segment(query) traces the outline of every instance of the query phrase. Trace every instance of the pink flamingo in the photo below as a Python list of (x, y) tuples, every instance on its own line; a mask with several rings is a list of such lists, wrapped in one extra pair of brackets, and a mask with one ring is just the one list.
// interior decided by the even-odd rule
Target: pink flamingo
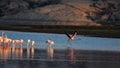
[(67, 34), (68, 40), (68, 41), (73, 40), (74, 40), (75, 36), (76, 38), (77, 32), (74, 32), (71, 36), (69, 33), (65, 32), (66, 36)]
[(81, 39), (76, 39), (75, 38), (77, 34), (76, 30), (71, 36), (69, 33), (65, 32), (66, 36), (67, 34), (68, 40), (67, 45), (70, 46), (68, 45), (73, 45), (69, 42), (71, 41), (75, 39), (75, 40), (79, 40)]
[(54, 41), (53, 41), (50, 39), (49, 39), (45, 42), (51, 46), (55, 45), (54, 44)]

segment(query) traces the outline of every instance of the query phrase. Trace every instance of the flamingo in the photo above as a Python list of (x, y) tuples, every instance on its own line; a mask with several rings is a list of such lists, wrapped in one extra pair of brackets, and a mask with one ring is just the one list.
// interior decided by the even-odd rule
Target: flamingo
[(4, 34), (6, 33), (2, 32), (2, 36), (4, 37), (0, 37), (1, 40), (0, 41), (2, 43), (4, 44), (2, 45), (6, 44), (10, 44), (12, 41), (12, 39), (10, 39), (7, 37), (8, 36)]
[(74, 32), (71, 36), (69, 33), (65, 32), (66, 36), (67, 34), (68, 40), (68, 41), (73, 40), (74, 40), (75, 36), (76, 38), (77, 32)]
[(45, 42), (47, 43), (51, 46), (52, 45), (53, 46), (54, 45), (54, 41), (53, 41), (50, 39), (49, 39)]
[(75, 40), (73, 39), (77, 40), (81, 40), (79, 39), (75, 39), (75, 38), (77, 34), (76, 30), (71, 36), (69, 33), (65, 32), (66, 36), (67, 34), (68, 40), (67, 44), (68, 46), (72, 45), (70, 41)]
[(36, 45), (35, 44), (35, 41), (32, 41), (32, 46)]
[(30, 46), (30, 41), (32, 40), (28, 39), (28, 41), (27, 45)]
[(4, 38), (5, 34), (5, 32), (2, 32), (2, 38)]
[(47, 50), (48, 56), (51, 60), (53, 58), (54, 50), (53, 46), (54, 44), (54, 40), (53, 42), (50, 38), (45, 42), (50, 45)]
[(20, 44), (23, 44), (24, 40), (22, 38), (20, 41)]
[(13, 40), (13, 44), (20, 45), (21, 47), (24, 41), (22, 39), (20, 40)]

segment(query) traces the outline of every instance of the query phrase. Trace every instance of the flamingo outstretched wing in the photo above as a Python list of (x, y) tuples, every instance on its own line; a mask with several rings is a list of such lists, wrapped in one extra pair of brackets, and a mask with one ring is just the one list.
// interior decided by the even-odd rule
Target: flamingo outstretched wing
[(74, 32), (72, 36), (70, 37), (73, 39), (76, 37), (77, 33), (78, 32)]
[(70, 33), (65, 32), (65, 33), (70, 40), (71, 36), (68, 34)]

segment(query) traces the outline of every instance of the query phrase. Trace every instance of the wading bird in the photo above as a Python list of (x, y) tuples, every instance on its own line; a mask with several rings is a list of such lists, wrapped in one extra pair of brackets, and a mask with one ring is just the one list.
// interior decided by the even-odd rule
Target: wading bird
[(53, 41), (49, 38), (46, 42), (48, 45), (49, 43), (49, 46), (47, 50), (48, 56), (48, 58), (52, 60), (53, 59), (54, 51), (53, 44), (54, 46), (54, 41)]
[(27, 46), (31, 46), (30, 45), (31, 40), (29, 39), (28, 38)]
[(32, 41), (32, 46), (36, 45), (35, 44), (35, 41)]
[(51, 46), (55, 45), (54, 44), (54, 41), (53, 41), (50, 39), (49, 39), (45, 42), (47, 43)]
[(12, 39), (9, 39), (5, 33), (6, 32), (2, 32), (2, 36), (0, 36), (0, 45), (1, 45), (5, 46), (3, 45), (8, 44), (9, 45), (12, 41)]

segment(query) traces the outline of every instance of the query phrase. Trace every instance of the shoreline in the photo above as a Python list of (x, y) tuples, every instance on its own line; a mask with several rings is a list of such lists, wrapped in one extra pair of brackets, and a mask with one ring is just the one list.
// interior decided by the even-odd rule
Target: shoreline
[(0, 30), (8, 30), (15, 31), (28, 32), (32, 32), (45, 33), (49, 33), (64, 34), (66, 32), (70, 33), (71, 34), (75, 31), (77, 31), (78, 35), (81, 35), (93, 37), (97, 37), (112, 38), (120, 38), (120, 26), (78, 26), (64, 25), (15, 25), (13, 26), (2, 26), (1, 25)]

